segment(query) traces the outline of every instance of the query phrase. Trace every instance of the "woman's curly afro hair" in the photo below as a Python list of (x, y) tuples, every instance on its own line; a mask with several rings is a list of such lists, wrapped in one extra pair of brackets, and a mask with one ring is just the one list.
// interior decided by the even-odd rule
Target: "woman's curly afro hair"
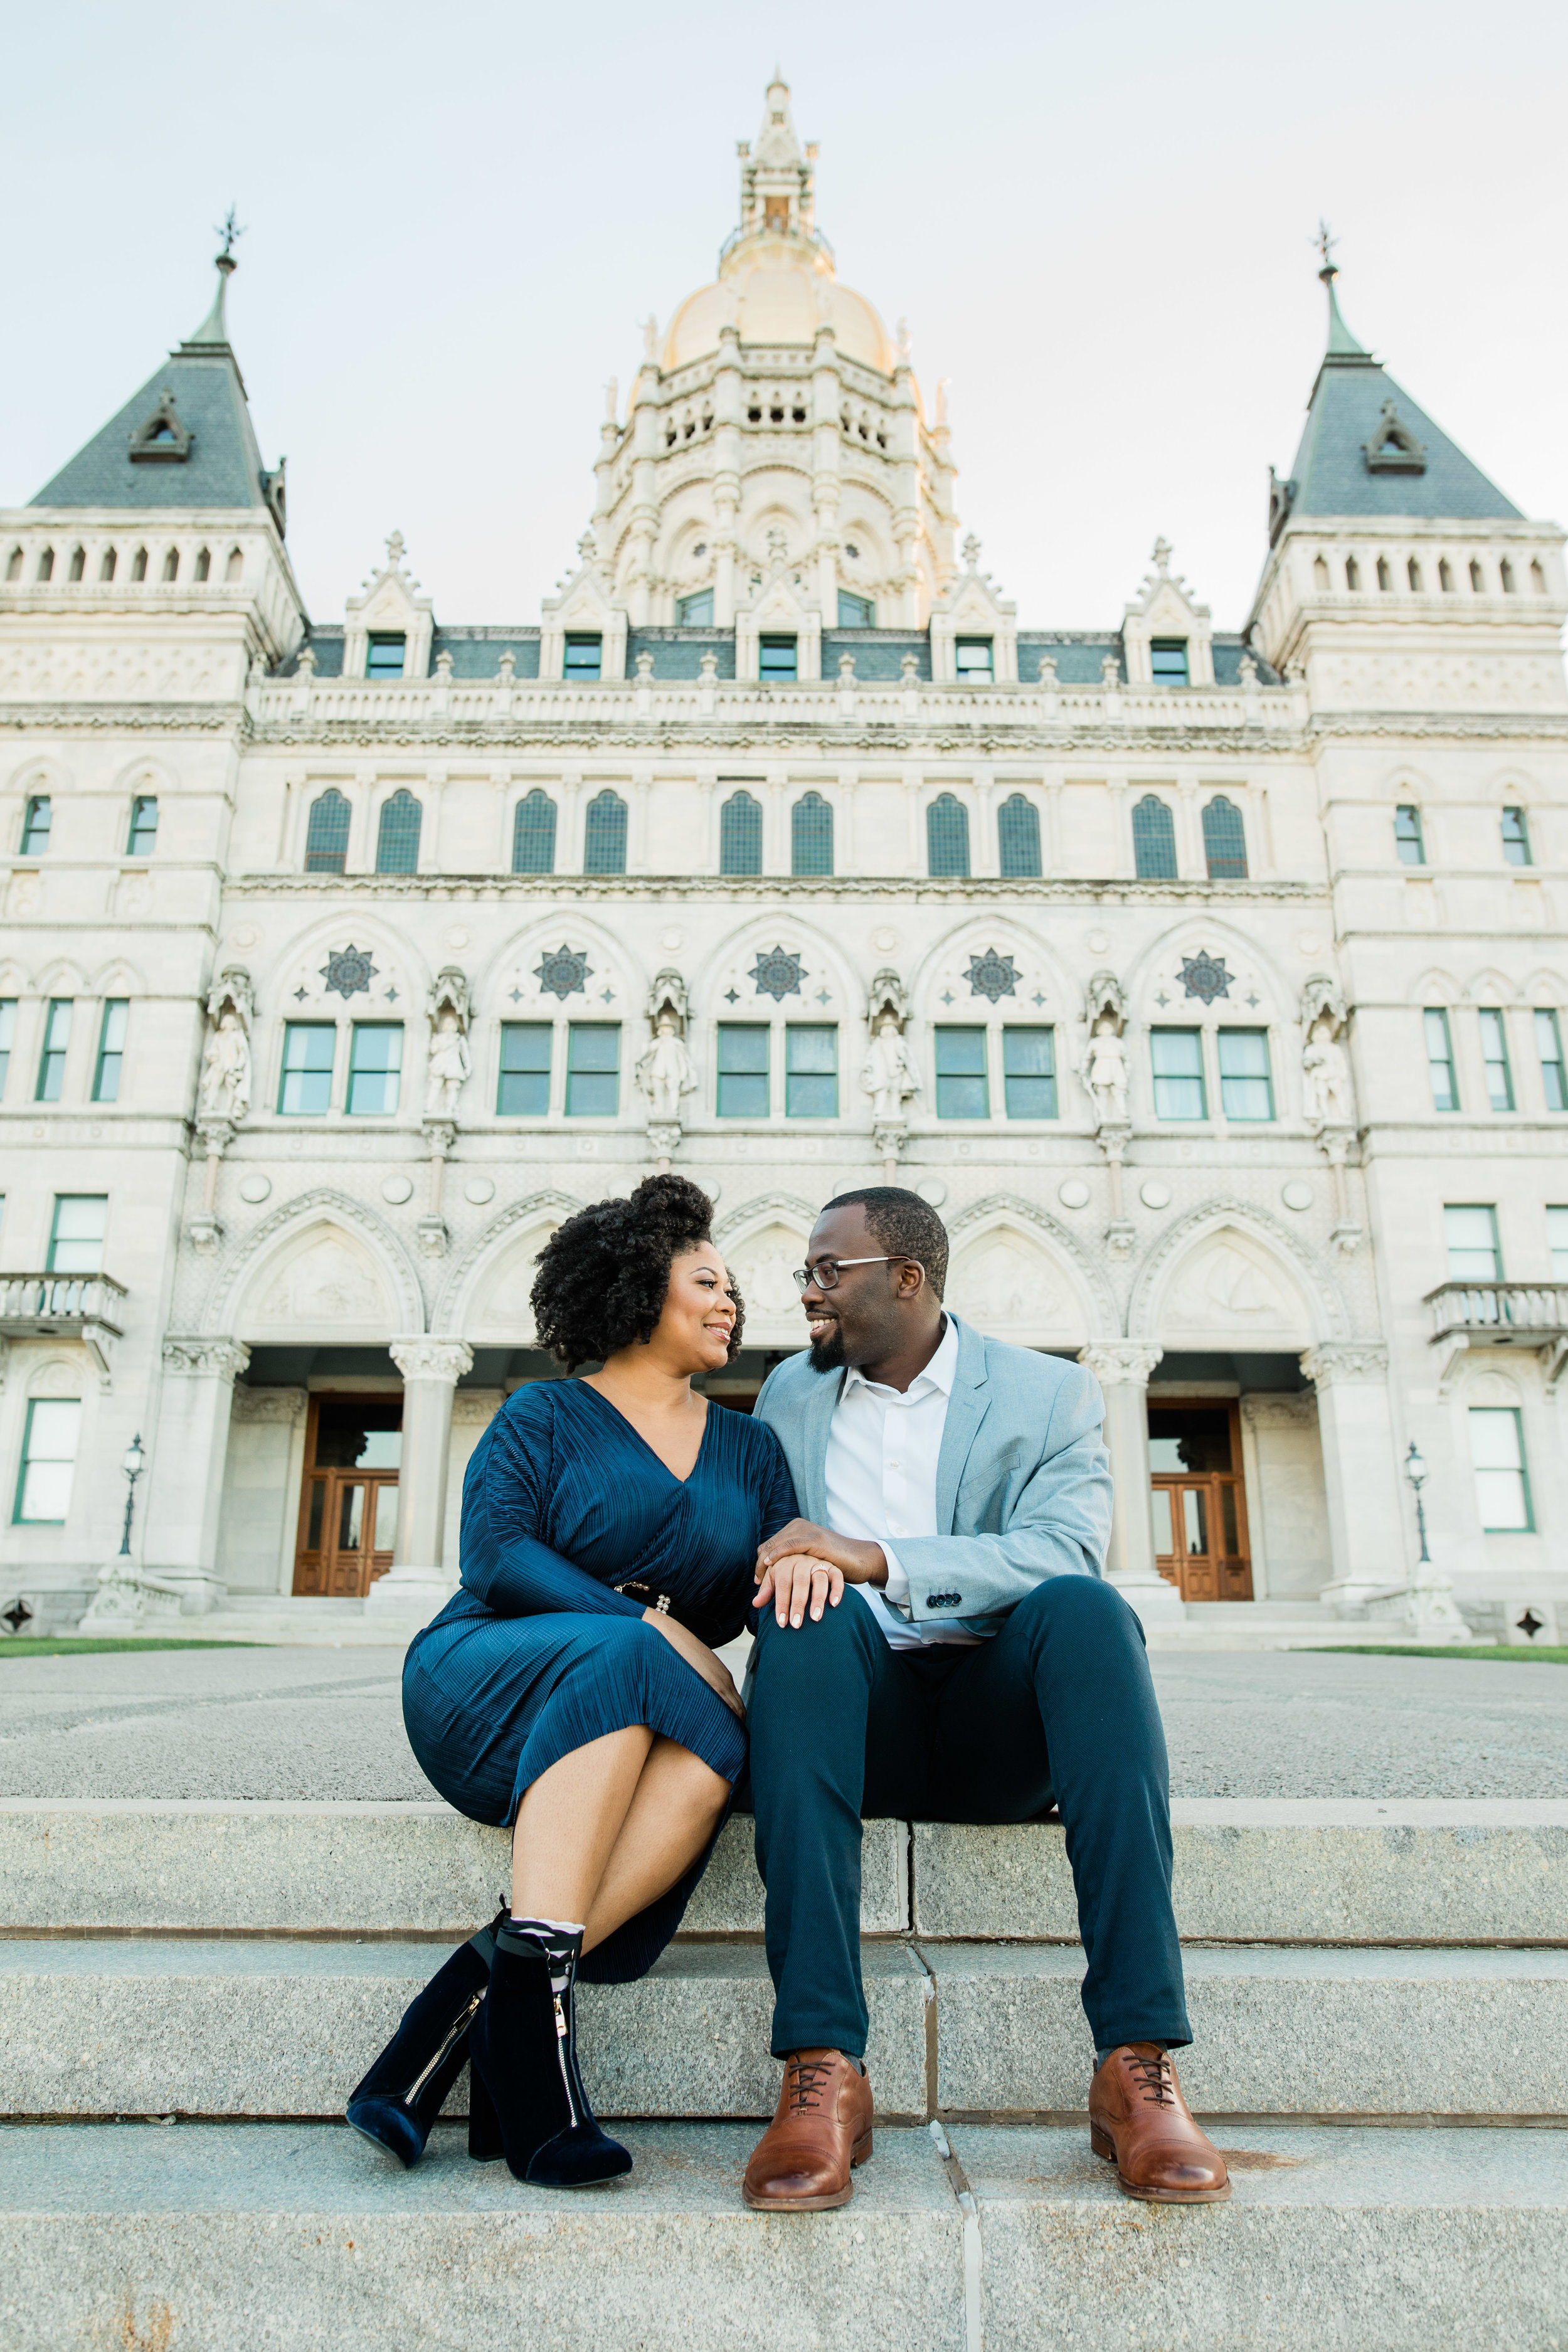
[[(531, 1295), (538, 1338), (571, 1372), (584, 1362), (600, 1362), (635, 1341), (648, 1342), (663, 1311), (673, 1259), (685, 1251), (711, 1239), (712, 1203), (694, 1183), (675, 1173), (648, 1176), (627, 1198), (612, 1198), (589, 1206), (561, 1226), (542, 1251)], [(740, 1294), (731, 1283), (737, 1313), (728, 1354), (732, 1362), (740, 1352), (743, 1318)]]

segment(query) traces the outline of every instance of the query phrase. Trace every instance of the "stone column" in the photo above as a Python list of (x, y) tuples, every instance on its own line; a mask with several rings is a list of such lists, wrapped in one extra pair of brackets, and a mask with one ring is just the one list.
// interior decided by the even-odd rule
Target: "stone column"
[(366, 1613), (422, 1612), (432, 1615), (457, 1588), (457, 1577), (443, 1567), (443, 1551), (447, 1475), (456, 1382), (472, 1367), (472, 1350), (464, 1341), (416, 1335), (392, 1340), (389, 1351), (405, 1382), (397, 1530), (393, 1568), (371, 1587)]
[(1105, 1433), (1114, 1486), (1113, 1517), (1107, 1566), (1109, 1580), (1123, 1594), (1145, 1625), (1184, 1623), (1184, 1610), (1178, 1590), (1161, 1576), (1156, 1566), (1151, 1507), (1146, 1386), (1163, 1350), (1143, 1342), (1114, 1341), (1089, 1345), (1079, 1351), (1079, 1359), (1101, 1384), (1106, 1404)]
[(1370, 1595), (1404, 1584), (1406, 1573), (1408, 1536), (1401, 1499), (1387, 1383), (1388, 1350), (1382, 1343), (1331, 1340), (1301, 1353), (1301, 1369), (1316, 1388), (1333, 1578), (1318, 1597), (1326, 1606), (1342, 1612), (1363, 1606)]
[(163, 1345), (163, 1378), (156, 1427), (149, 1447), (142, 1558), (149, 1574), (180, 1588), (181, 1613), (204, 1613), (224, 1602), (227, 1592), (216, 1559), (236, 1378), (248, 1367), (250, 1350), (243, 1344), (223, 1338), (169, 1337)]

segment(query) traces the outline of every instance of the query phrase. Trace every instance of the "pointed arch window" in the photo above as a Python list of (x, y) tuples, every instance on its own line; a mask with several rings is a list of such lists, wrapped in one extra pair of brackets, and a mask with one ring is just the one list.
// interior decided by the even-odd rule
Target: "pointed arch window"
[(422, 805), (406, 788), (399, 788), (382, 806), (378, 826), (376, 871), (383, 874), (414, 873), (417, 871), (422, 820)]
[(1388, 593), (1392, 591), (1392, 576), (1387, 560), (1381, 554), (1376, 560), (1376, 574), (1379, 592)]
[(1484, 576), (1482, 567), (1479, 560), (1472, 558), (1468, 566), (1472, 593), (1484, 593), (1485, 587)]
[(798, 798), (791, 812), (792, 873), (797, 876), (827, 877), (834, 874), (834, 812), (830, 803), (814, 790)]
[(1140, 878), (1175, 879), (1178, 874), (1173, 820), (1170, 807), (1154, 793), (1147, 793), (1132, 809), (1132, 831), (1136, 877)]
[(108, 583), (114, 581), (117, 568), (117, 551), (112, 545), (105, 550), (100, 562), (100, 582)]
[(1035, 804), (1022, 793), (1016, 793), (1002, 803), (997, 814), (1000, 871), (1004, 878), (1038, 878), (1042, 872), (1039, 816)]
[(37, 572), (37, 577), (39, 582), (47, 582), (52, 579), (55, 559), (53, 547), (45, 549), (39, 556)]
[(342, 874), (344, 870), (352, 810), (346, 796), (331, 787), (311, 804), (307, 829), (305, 868), (307, 872)]
[(1244, 824), (1241, 812), (1225, 795), (1216, 795), (1205, 805), (1202, 814), (1203, 835), (1208, 878), (1247, 878), (1248, 871)]
[(5, 575), (7, 582), (16, 582), (21, 579), (24, 558), (24, 550), (18, 545), (13, 548), (8, 558)]
[(519, 874), (552, 874), (554, 869), (557, 817), (554, 802), (537, 786), (519, 802), (515, 810), (512, 852), (512, 871)]
[(205, 546), (198, 551), (195, 563), (194, 575), (195, 582), (204, 583), (209, 580), (211, 568), (211, 557), (209, 549)]
[(953, 794), (944, 792), (932, 800), (927, 809), (928, 873), (935, 877), (968, 877), (970, 871), (968, 812)]
[(1439, 557), (1438, 567), (1439, 588), (1442, 593), (1450, 593), (1454, 592), (1455, 584), (1452, 566), (1447, 556)]
[(1500, 577), (1502, 593), (1510, 594), (1514, 593), (1516, 586), (1513, 570), (1510, 561), (1505, 557), (1500, 562)]
[(146, 547), (141, 547), (136, 551), (132, 561), (132, 578), (134, 583), (142, 583), (146, 580), (148, 558)]
[(763, 824), (761, 804), (744, 789), (735, 792), (721, 808), (721, 874), (728, 876), (759, 876), (763, 869)]
[(176, 548), (171, 546), (166, 554), (163, 569), (163, 579), (164, 583), (172, 583), (177, 580), (179, 569), (179, 553)]
[(84, 578), (86, 556), (84, 548), (79, 544), (73, 549), (69, 561), (68, 578), (71, 583), (79, 583)]
[(610, 788), (604, 789), (588, 803), (585, 813), (584, 873), (591, 875), (621, 874), (626, 871), (627, 828), (627, 803)]
[(243, 576), (243, 554), (239, 547), (236, 546), (230, 550), (226, 567), (226, 580), (229, 583), (238, 582)]
[(1353, 593), (1359, 592), (1361, 584), (1359, 566), (1355, 556), (1348, 556), (1345, 562), (1345, 583), (1347, 591)]
[(1417, 593), (1423, 593), (1424, 583), (1421, 566), (1417, 559), (1413, 555), (1408, 559), (1406, 567), (1408, 584), (1411, 591)]

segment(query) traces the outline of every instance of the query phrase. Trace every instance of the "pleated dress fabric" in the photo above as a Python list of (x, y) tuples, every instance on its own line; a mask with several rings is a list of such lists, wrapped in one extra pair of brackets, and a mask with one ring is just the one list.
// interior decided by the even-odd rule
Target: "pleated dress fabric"
[[(688, 1748), (733, 1787), (745, 1761), (745, 1732), (717, 1696), (643, 1614), (650, 1593), (669, 1595), (673, 1613), (715, 1648), (734, 1638), (747, 1622), (757, 1545), (795, 1516), (795, 1494), (778, 1439), (760, 1422), (710, 1402), (697, 1462), (686, 1481), (678, 1480), (611, 1402), (580, 1379), (534, 1382), (514, 1392), (478, 1443), (465, 1478), (461, 1528), (461, 1589), (408, 1648), (403, 1679), (404, 1717), (411, 1747), (425, 1773), (454, 1808), (482, 1823), (510, 1825), (526, 1789), (560, 1759), (605, 1734), (642, 1724)], [(626, 1981), (644, 1975), (673, 1934), (709, 1856), (703, 1855), (678, 1885), (585, 1956), (580, 1973), (589, 1981)], [(613, 1589), (628, 1580), (648, 1589), (640, 1598)]]

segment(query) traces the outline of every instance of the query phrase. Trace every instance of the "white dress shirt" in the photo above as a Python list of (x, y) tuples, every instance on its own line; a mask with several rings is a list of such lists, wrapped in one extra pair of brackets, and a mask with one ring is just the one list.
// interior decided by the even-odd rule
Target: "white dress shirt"
[(881, 1545), (888, 1561), (886, 1589), (858, 1583), (852, 1589), (873, 1612), (893, 1648), (912, 1651), (931, 1644), (973, 1644), (979, 1638), (949, 1622), (912, 1622), (890, 1603), (908, 1600), (907, 1576), (896, 1559), (896, 1539), (936, 1537), (936, 1492), (938, 1466), (958, 1352), (957, 1326), (947, 1317), (943, 1335), (931, 1360), (905, 1392), (868, 1380), (854, 1367), (847, 1370), (830, 1425), (825, 1466), (827, 1526), (831, 1531)]

